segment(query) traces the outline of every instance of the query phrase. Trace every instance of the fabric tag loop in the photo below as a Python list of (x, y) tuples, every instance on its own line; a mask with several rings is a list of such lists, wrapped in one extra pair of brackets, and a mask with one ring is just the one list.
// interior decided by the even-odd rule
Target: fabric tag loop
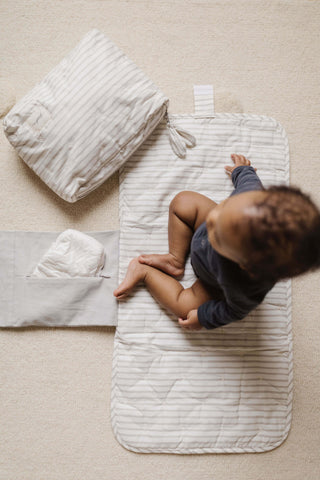
[(214, 115), (214, 104), (213, 85), (194, 85), (194, 107), (195, 114), (202, 115)]

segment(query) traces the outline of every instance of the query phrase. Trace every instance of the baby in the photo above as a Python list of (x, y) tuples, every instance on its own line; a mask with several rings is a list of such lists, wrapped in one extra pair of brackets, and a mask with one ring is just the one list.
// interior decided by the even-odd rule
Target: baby
[[(113, 294), (118, 299), (124, 299), (137, 283), (143, 282), (156, 300), (179, 318), (179, 324), (187, 330), (213, 329), (243, 318), (263, 301), (265, 296), (278, 280), (289, 278), (320, 267), (320, 212), (311, 199), (297, 188), (283, 185), (264, 188), (249, 160), (243, 156), (234, 154), (232, 158), (234, 166), (225, 166), (226, 172), (230, 175), (235, 188), (229, 197), (219, 204), (201, 194), (190, 191), (182, 191), (173, 198), (169, 208), (168, 234), (169, 254), (141, 255), (130, 262), (125, 278)], [(198, 279), (190, 288), (184, 288), (177, 279), (183, 276), (186, 258), (190, 252), (193, 269)]]

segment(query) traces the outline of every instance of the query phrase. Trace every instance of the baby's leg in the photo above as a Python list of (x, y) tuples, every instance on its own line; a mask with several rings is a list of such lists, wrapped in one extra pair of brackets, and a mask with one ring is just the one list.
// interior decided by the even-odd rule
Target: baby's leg
[(186, 318), (189, 311), (198, 308), (200, 305), (213, 298), (205, 288), (199, 279), (189, 288), (184, 288), (177, 280), (157, 269), (140, 263), (136, 257), (130, 263), (124, 280), (114, 292), (114, 295), (119, 299), (125, 298), (135, 286), (137, 284), (142, 281), (156, 300), (170, 311), (179, 317)]
[(176, 195), (170, 203), (168, 225), (168, 233), (169, 253), (162, 255), (157, 254), (147, 255), (140, 255), (139, 262), (159, 269), (173, 276), (178, 277), (184, 273), (185, 261), (190, 249), (190, 244), (194, 231), (205, 221), (208, 214), (217, 204), (207, 197), (196, 192), (188, 191), (182, 191)]

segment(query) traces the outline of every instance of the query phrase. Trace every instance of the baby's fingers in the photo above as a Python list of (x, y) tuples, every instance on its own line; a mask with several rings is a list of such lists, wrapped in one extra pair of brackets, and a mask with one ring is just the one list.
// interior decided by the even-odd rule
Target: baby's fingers
[(246, 159), (245, 158), (243, 155), (235, 154), (231, 154), (230, 156), (234, 163), (239, 162), (237, 163), (241, 162), (245, 162)]
[(245, 156), (236, 154), (231, 154), (231, 158), (236, 165), (250, 165), (250, 162)]
[(185, 329), (189, 329), (188, 323), (189, 323), (187, 319), (185, 319), (179, 318), (178, 321), (179, 325), (183, 328)]
[[(231, 154), (231, 157), (236, 166), (252, 166), (251, 163), (252, 162), (245, 157), (246, 156), (235, 154)], [(257, 170), (258, 169), (253, 167), (256, 172)], [(235, 167), (231, 167), (229, 168), (233, 168)]]

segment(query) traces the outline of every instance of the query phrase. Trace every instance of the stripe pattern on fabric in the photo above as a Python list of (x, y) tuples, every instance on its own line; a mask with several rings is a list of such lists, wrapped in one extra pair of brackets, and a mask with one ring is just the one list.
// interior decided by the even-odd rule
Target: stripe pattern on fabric
[(213, 85), (194, 85), (194, 110), (196, 114), (200, 114), (204, 115), (209, 113), (210, 114), (214, 113), (214, 104)]
[[(135, 452), (154, 453), (231, 453), (268, 451), (280, 445), (288, 435), (291, 423), (293, 375), (291, 315), (291, 280), (278, 282), (267, 295), (263, 303), (242, 320), (214, 330), (185, 331), (178, 325), (177, 318), (159, 305), (144, 286), (137, 286), (127, 300), (119, 302), (118, 324), (115, 336), (112, 377), (111, 416), (112, 427), (116, 438), (124, 447)], [(164, 120), (159, 124), (152, 134), (120, 170), (120, 250), (119, 281), (123, 279), (130, 260), (141, 253), (166, 253), (168, 249), (167, 223), (169, 203), (180, 190), (193, 190), (208, 196), (218, 203), (231, 194), (233, 187), (231, 181), (224, 171), (224, 165), (231, 163), (229, 154), (238, 153), (247, 156), (256, 168), (264, 185), (289, 183), (289, 151), (287, 137), (281, 125), (271, 117), (237, 114), (216, 114), (210, 117), (193, 114), (176, 114), (169, 117), (179, 126), (193, 133), (197, 139), (197, 146), (189, 151), (183, 161), (171, 151)], [(188, 288), (196, 279), (188, 258), (182, 284)]]
[(90, 30), (74, 49), (38, 84), (14, 106), (3, 120), (4, 131), (8, 139), (23, 160), (55, 193), (68, 202), (74, 202), (87, 195), (101, 184), (117, 170), (144, 141), (167, 112), (169, 100), (135, 63), (126, 56), (123, 51), (97, 29)]

